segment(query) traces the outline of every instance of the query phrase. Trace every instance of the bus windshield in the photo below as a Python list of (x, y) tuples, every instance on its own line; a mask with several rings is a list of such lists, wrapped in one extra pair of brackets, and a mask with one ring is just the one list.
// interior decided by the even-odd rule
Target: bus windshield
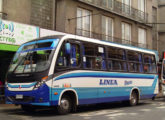
[(9, 68), (9, 73), (25, 73), (36, 72), (40, 72), (46, 70), (50, 65), (51, 61), (51, 56), (53, 53), (53, 52), (57, 45), (59, 40), (57, 39), (51, 39), (47, 41), (46, 40), (42, 40), (34, 42), (31, 42), (27, 44), (22, 45), (19, 49), (15, 55), (11, 64)]

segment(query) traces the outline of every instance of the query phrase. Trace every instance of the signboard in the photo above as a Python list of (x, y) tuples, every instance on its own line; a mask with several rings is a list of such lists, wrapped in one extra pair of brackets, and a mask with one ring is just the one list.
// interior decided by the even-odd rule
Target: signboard
[(37, 38), (39, 38), (39, 27), (37, 27), (29, 25), (22, 24), (8, 21), (2, 20), (0, 20), (0, 43), (10, 44), (15, 45), (20, 45), (24, 43), (29, 41), (30, 40)]

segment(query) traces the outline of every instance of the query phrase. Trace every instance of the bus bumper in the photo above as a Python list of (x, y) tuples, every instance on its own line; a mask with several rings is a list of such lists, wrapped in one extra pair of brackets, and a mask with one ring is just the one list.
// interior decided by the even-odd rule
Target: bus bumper
[(25, 104), (28, 105), (28, 104), (30, 105), (45, 106), (50, 106), (50, 96), (49, 94), (50, 88), (45, 84), (43, 85), (36, 90), (28, 91), (10, 91), (6, 88), (5, 87), (5, 92), (6, 104), (10, 104), (25, 105)]

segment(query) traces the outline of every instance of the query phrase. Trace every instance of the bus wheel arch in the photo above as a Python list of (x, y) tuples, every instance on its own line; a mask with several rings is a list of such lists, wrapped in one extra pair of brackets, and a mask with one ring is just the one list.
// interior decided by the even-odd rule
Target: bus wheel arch
[[(58, 105), (58, 112), (61, 114), (66, 114), (72, 111), (73, 112), (75, 112), (78, 104), (78, 96), (75, 90), (69, 89), (62, 91), (59, 98)], [(63, 107), (65, 107), (66, 106), (66, 109), (68, 105), (68, 110), (64, 110), (63, 112)], [(65, 106), (61, 105), (65, 103), (66, 104)]]
[(130, 93), (129, 104), (130, 106), (134, 106), (138, 104), (140, 97), (140, 90), (137, 88), (133, 88)]

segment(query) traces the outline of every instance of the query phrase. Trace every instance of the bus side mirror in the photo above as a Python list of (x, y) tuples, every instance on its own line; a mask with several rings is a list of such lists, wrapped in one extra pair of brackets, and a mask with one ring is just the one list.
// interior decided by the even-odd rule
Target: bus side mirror
[(71, 50), (71, 44), (70, 43), (66, 43), (65, 46), (65, 52), (67, 55), (70, 54)]

